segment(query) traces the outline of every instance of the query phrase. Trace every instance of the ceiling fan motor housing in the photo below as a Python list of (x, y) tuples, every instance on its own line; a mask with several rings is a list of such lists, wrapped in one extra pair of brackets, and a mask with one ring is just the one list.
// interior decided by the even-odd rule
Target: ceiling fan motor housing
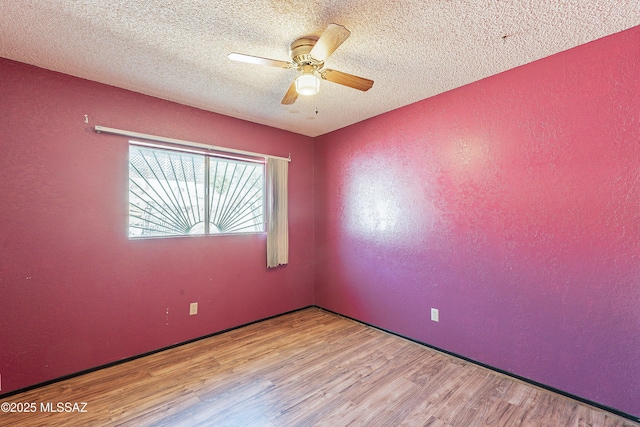
[(293, 63), (299, 68), (303, 66), (310, 65), (317, 69), (321, 68), (323, 64), (323, 61), (318, 61), (311, 57), (310, 52), (317, 42), (317, 38), (308, 37), (304, 37), (298, 39), (291, 43), (290, 48), (290, 53)]

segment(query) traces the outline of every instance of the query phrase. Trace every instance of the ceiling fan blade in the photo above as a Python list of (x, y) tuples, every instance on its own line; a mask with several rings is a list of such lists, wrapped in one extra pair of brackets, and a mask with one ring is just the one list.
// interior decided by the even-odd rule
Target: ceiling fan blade
[(329, 81), (346, 86), (363, 91), (369, 90), (373, 85), (374, 81), (364, 78), (353, 75), (330, 69), (327, 69), (320, 72), (322, 78)]
[(295, 80), (294, 80), (287, 91), (283, 98), (281, 102), (281, 104), (287, 105), (295, 103), (296, 100), (298, 96), (298, 93), (295, 86)]
[(228, 55), (228, 58), (232, 60), (242, 62), (260, 65), (264, 65), (268, 66), (284, 68), (291, 68), (291, 63), (284, 61), (271, 59), (248, 55), (233, 52)]
[(350, 36), (350, 31), (341, 25), (335, 24), (330, 24), (318, 40), (310, 52), (310, 55), (315, 59), (319, 61), (324, 61)]

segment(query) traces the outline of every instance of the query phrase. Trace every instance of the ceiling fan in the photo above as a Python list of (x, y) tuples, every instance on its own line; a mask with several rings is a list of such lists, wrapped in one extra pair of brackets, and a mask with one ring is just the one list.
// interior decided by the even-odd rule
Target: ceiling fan
[(341, 25), (331, 23), (319, 38), (311, 37), (303, 37), (296, 40), (290, 45), (291, 62), (283, 61), (236, 53), (230, 53), (228, 56), (231, 60), (288, 69), (295, 69), (301, 73), (292, 83), (281, 101), (282, 104), (293, 104), (299, 95), (314, 95), (319, 92), (320, 78), (335, 83), (363, 91), (370, 89), (374, 82), (371, 80), (331, 69), (323, 69), (324, 61), (350, 36), (350, 31)]

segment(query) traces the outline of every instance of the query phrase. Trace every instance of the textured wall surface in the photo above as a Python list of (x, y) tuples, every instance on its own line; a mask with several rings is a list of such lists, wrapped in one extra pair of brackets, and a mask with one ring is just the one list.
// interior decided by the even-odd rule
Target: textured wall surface
[[(315, 301), (318, 305), (623, 411), (640, 416), (640, 116), (640, 27), (628, 30), (317, 138), (315, 147), (316, 183), (316, 235)], [(430, 307), (440, 309), (440, 323), (430, 321)]]
[[(310, 138), (230, 118), (6, 60), (0, 59), (0, 370), (3, 393), (312, 304), (313, 300), (313, 225), (310, 219), (313, 207), (313, 142)], [(290, 264), (270, 271), (266, 269), (266, 234), (134, 240), (128, 240), (128, 147), (127, 138), (93, 132), (95, 124), (282, 156), (291, 153), (289, 197), (290, 209)], [(199, 302), (199, 314), (189, 317), (189, 302)], [(88, 114), (90, 123), (84, 124), (84, 114)]]

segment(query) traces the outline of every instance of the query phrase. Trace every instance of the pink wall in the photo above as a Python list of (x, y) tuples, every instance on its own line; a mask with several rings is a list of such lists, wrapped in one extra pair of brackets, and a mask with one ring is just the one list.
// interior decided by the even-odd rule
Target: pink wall
[[(640, 26), (317, 138), (315, 146), (316, 213), (315, 226), (315, 303), (321, 306), (625, 412), (640, 416), (640, 161)], [(440, 309), (440, 323), (430, 322), (430, 307)]]
[[(313, 304), (313, 139), (211, 113), (6, 60), (0, 59), (0, 371), (3, 393), (146, 352), (262, 318)], [(95, 124), (283, 156), (290, 154), (290, 264), (267, 272), (265, 234), (159, 239), (130, 241), (127, 237), (128, 145), (125, 137), (96, 134), (92, 129)], [(199, 315), (188, 316), (189, 302), (199, 302)], [(91, 123), (82, 122), (86, 113)]]

